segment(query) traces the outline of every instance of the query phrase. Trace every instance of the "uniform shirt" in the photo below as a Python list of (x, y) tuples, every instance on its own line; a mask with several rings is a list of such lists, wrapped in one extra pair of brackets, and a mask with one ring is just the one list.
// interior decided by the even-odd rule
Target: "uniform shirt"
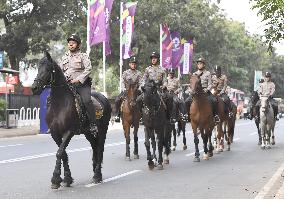
[(266, 82), (261, 83), (259, 89), (258, 88), (258, 93), (260, 97), (268, 97), (273, 95), (275, 91), (275, 84), (273, 82), (269, 81), (270, 82), (264, 81)]
[(122, 91), (123, 89), (123, 92), (126, 88), (126, 84), (127, 84), (129, 80), (133, 80), (131, 81), (139, 83), (138, 84), (138, 88), (142, 83), (142, 73), (140, 71), (136, 70), (129, 69), (125, 71), (124, 71), (122, 75), (123, 83)]
[[(201, 77), (200, 75), (201, 82), (202, 87), (204, 92), (210, 91), (212, 88), (212, 84), (211, 73), (205, 69), (201, 71), (199, 70), (193, 73), (195, 75), (199, 75), (202, 73)], [(192, 90), (191, 91), (190, 85), (185, 93), (190, 94)]]
[(143, 75), (144, 84), (147, 80), (153, 80), (160, 85), (160, 86), (165, 84), (167, 76), (166, 73), (166, 69), (160, 66), (150, 66), (145, 69), (144, 77)]
[(227, 79), (226, 75), (222, 75), (219, 77), (216, 76), (218, 75), (213, 75), (212, 78), (212, 87), (218, 91), (220, 93), (226, 93), (227, 87)]
[(163, 85), (168, 88), (166, 89), (169, 91), (175, 92), (173, 93), (177, 94), (181, 91), (181, 87), (179, 79), (175, 77), (172, 78), (168, 77), (166, 83)]
[(91, 73), (92, 68), (90, 60), (88, 57), (88, 55), (79, 51), (73, 52), (75, 53), (68, 52), (63, 56), (61, 61), (59, 65), (67, 79), (76, 80), (80, 81), (80, 83), (84, 83)]

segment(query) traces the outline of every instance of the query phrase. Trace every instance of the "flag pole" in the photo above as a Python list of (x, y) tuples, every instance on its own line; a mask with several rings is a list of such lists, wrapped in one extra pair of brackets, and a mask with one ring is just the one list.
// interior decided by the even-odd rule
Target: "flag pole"
[(87, 48), (86, 52), (89, 57), (89, 55), (91, 50), (90, 45), (90, 0), (87, 0), (87, 7), (88, 5), (87, 14), (87, 42), (86, 40), (87, 44)]
[(164, 65), (163, 64), (163, 58), (162, 51), (163, 53), (162, 44), (162, 24), (160, 24), (160, 66)]
[(123, 8), (123, 2), (120, 2), (120, 58), (119, 62), (120, 70), (120, 77), (119, 90), (121, 93), (122, 89), (122, 68), (123, 64), (122, 45), (122, 39), (123, 29), (122, 31), (123, 26), (122, 28), (123, 22), (122, 16)]
[(106, 52), (105, 54), (106, 49), (105, 44), (106, 43), (104, 40), (103, 45), (103, 92), (106, 97)]

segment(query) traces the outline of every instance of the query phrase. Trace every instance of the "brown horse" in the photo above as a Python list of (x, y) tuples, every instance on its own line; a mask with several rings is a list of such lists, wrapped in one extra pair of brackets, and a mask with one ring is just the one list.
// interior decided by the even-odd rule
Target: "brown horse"
[[(204, 154), (203, 160), (207, 160), (213, 156), (213, 146), (211, 141), (212, 131), (214, 127), (213, 114), (212, 110), (211, 105), (208, 99), (208, 94), (204, 92), (202, 88), (200, 76), (202, 75), (202, 73), (199, 75), (192, 75), (190, 79), (190, 86), (192, 93), (193, 100), (190, 107), (189, 112), (191, 123), (192, 129), (194, 134), (195, 152), (195, 156), (194, 161), (199, 163), (200, 159), (199, 157), (200, 155), (198, 146), (199, 142), (199, 138), (198, 137), (199, 133), (200, 133), (203, 140)], [(208, 148), (208, 140), (209, 142), (209, 151)]]
[(130, 155), (130, 128), (133, 127), (134, 129), (133, 133), (134, 135), (134, 159), (139, 159), (138, 150), (138, 138), (137, 134), (139, 126), (139, 123), (141, 116), (139, 108), (136, 102), (138, 89), (138, 83), (131, 80), (130, 79), (126, 85), (126, 87), (127, 95), (122, 105), (122, 123), (124, 131), (124, 133), (126, 141), (126, 160), (131, 160)]

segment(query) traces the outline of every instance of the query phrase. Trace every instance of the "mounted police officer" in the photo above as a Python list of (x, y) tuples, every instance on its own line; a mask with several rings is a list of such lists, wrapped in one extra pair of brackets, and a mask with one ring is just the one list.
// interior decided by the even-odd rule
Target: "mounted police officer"
[[(151, 65), (146, 68), (145, 71), (143, 78), (144, 84), (143, 82), (144, 85), (147, 80), (153, 80), (160, 88), (160, 90), (158, 90), (158, 93), (161, 97), (163, 101), (166, 106), (168, 116), (171, 120), (171, 122), (175, 122), (175, 117), (170, 110), (172, 110), (171, 107), (171, 105), (167, 102), (172, 101), (169, 99), (172, 99), (170, 95), (166, 92), (164, 92), (166, 89), (166, 87), (164, 86), (167, 80), (167, 78), (166, 69), (160, 66), (159, 63), (160, 56), (159, 53), (155, 52), (153, 52), (150, 56), (151, 61)], [(142, 99), (142, 95), (140, 95), (137, 100), (138, 102), (139, 103), (140, 103)]]
[(96, 135), (98, 131), (96, 124), (96, 112), (95, 107), (91, 99), (91, 89), (92, 81), (90, 77), (91, 72), (92, 68), (90, 60), (87, 54), (80, 51), (81, 40), (79, 36), (75, 34), (73, 34), (67, 38), (68, 46), (69, 51), (63, 56), (61, 61), (60, 66), (67, 80), (75, 87), (77, 91), (80, 95), (83, 103), (86, 109), (87, 114), (90, 124), (90, 130), (93, 135)]
[[(193, 74), (198, 75), (202, 75), (200, 76), (202, 87), (204, 92), (208, 94), (208, 99), (211, 103), (212, 107), (212, 111), (214, 116), (215, 123), (221, 122), (220, 121), (220, 119), (218, 115), (218, 109), (217, 111), (218, 105), (218, 103), (216, 97), (210, 92), (212, 88), (212, 82), (211, 73), (205, 69), (205, 65), (206, 63), (204, 58), (200, 58), (195, 62), (197, 62), (197, 66), (198, 70)], [(190, 107), (192, 100), (191, 96), (187, 98), (185, 102), (187, 107)], [(186, 92), (187, 93), (191, 94), (191, 90), (189, 86)]]
[(117, 97), (115, 101), (116, 111), (115, 123), (116, 122), (120, 122), (120, 114), (121, 114), (120, 110), (121, 104), (126, 94), (126, 84), (127, 84), (129, 80), (131, 80), (138, 83), (138, 86), (139, 88), (142, 83), (142, 73), (136, 69), (137, 67), (137, 61), (135, 56), (131, 56), (129, 60), (129, 67), (131, 68), (123, 72), (122, 77), (123, 80), (122, 91)]
[(212, 77), (212, 86), (218, 96), (220, 96), (223, 101), (224, 101), (225, 105), (225, 109), (227, 113), (228, 113), (230, 118), (233, 116), (232, 109), (229, 97), (228, 96), (226, 93), (227, 87), (227, 76), (221, 73), (221, 67), (216, 65), (214, 69), (214, 73)]
[[(168, 71), (168, 75), (166, 83), (164, 85), (167, 89), (167, 90), (171, 96), (172, 94), (173, 100), (173, 105), (175, 106), (173, 109), (173, 111), (176, 111), (178, 108), (176, 107), (179, 107), (180, 112), (182, 115), (183, 119), (187, 120), (186, 119), (187, 115), (185, 107), (184, 101), (178, 98), (178, 95), (182, 90), (181, 86), (180, 81), (179, 79), (175, 77), (175, 70), (172, 68), (171, 67)], [(177, 113), (173, 112), (173, 115), (177, 115), (175, 114)]]
[(262, 97), (269, 97), (269, 100), (273, 108), (274, 114), (275, 119), (278, 120), (277, 116), (278, 112), (278, 105), (276, 100), (274, 98), (273, 100), (273, 95), (275, 92), (275, 85), (271, 80), (271, 74), (270, 72), (266, 72), (264, 82), (260, 84), (258, 91), (259, 96)]

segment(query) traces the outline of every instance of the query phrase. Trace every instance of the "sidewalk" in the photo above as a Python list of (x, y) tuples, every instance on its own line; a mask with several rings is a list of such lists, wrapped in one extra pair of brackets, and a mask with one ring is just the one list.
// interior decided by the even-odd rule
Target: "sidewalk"
[[(3, 138), (15, 137), (22, 136), (36, 135), (39, 134), (39, 126), (31, 126), (27, 127), (21, 127), (8, 129), (4, 128), (0, 128), (0, 139)], [(122, 124), (120, 123), (114, 123), (110, 122), (108, 130), (109, 131), (115, 130), (122, 129)]]
[(31, 126), (27, 127), (11, 128), (10, 129), (2, 128), (0, 128), (0, 138), (5, 138), (21, 136), (35, 135), (39, 133), (39, 127), (37, 126)]

